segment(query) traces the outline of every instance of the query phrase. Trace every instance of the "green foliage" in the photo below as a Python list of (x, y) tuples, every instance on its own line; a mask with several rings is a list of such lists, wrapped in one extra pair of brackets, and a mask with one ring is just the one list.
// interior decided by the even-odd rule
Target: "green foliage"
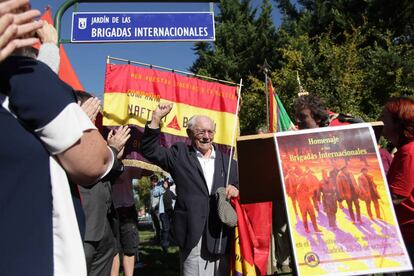
[(242, 135), (255, 133), (258, 127), (266, 123), (266, 101), (264, 95), (264, 75), (261, 67), (266, 59), (271, 67), (270, 77), (276, 90), (289, 113), (293, 115), (292, 106), (298, 92), (297, 73), (299, 73), (302, 83), (306, 90), (323, 98), (331, 110), (344, 113), (350, 113), (369, 121), (376, 120), (384, 104), (390, 96), (407, 95), (414, 95), (414, 49), (413, 45), (414, 15), (414, 2), (406, 0), (387, 1), (383, 0), (333, 0), (329, 1), (315, 0), (298, 0), (296, 5), (286, 0), (273, 0), (284, 15), (282, 25), (277, 31), (271, 20), (271, 2), (267, 0), (262, 1), (259, 14), (249, 6), (251, 1), (223, 0), (219, 2), (220, 13), (217, 17), (216, 35), (218, 40), (214, 43), (198, 43), (194, 48), (198, 57), (191, 69), (194, 72), (236, 82), (242, 77), (244, 84), (242, 91), (243, 104), (240, 115)]
[(164, 254), (160, 246), (161, 245), (155, 245), (150, 241), (155, 235), (153, 231), (140, 231), (139, 234), (140, 239), (139, 250), (140, 262), (143, 262), (143, 267), (135, 269), (134, 275), (147, 276), (176, 276), (180, 275), (180, 263), (178, 247), (172, 246), (168, 249), (168, 253)]
[(196, 53), (200, 58), (196, 61), (190, 69), (193, 72), (200, 74), (207, 74), (213, 77), (238, 82), (236, 81), (245, 76), (244, 74), (250, 70), (251, 63), (249, 59), (252, 53), (250, 47), (253, 43), (253, 39), (256, 29), (253, 23), (253, 19), (255, 15), (255, 11), (250, 9), (250, 1), (242, 1), (242, 4), (235, 0), (226, 0), (219, 3), (221, 13), (216, 18), (216, 41), (214, 44), (202, 43), (196, 43), (194, 49)]
[(245, 133), (254, 134), (260, 126), (263, 126), (265, 121), (266, 115), (266, 103), (264, 83), (253, 77), (248, 78), (251, 85), (244, 88), (242, 99), (242, 107), (240, 112), (240, 116), (243, 120), (240, 120), (240, 129)]
[(414, 28), (414, 3), (410, 0), (396, 0), (392, 1), (386, 0), (372, 0), (368, 1), (358, 0), (338, 0), (334, 1), (316, 0), (298, 0), (300, 5), (296, 8), (289, 0), (274, 0), (279, 8), (285, 16), (284, 25), (292, 34), (299, 35), (305, 33), (312, 37), (332, 30), (334, 34), (340, 34), (366, 24), (368, 28), (376, 28), (382, 32), (389, 31), (393, 37), (398, 37), (407, 41), (413, 41), (412, 35)]
[(142, 177), (139, 181), (138, 185), (137, 186), (133, 186), (134, 190), (138, 193), (139, 197), (139, 201), (135, 203), (138, 210), (143, 207), (147, 210), (149, 209), (150, 205), (150, 197), (151, 183), (149, 177)]
[[(334, 45), (329, 33), (310, 39), (307, 35), (303, 35), (297, 38), (293, 38), (291, 43), (288, 47), (279, 49), (282, 52), (283, 58), (286, 62), (282, 68), (275, 73), (275, 78), (281, 85), (282, 90), (286, 89), (288, 95), (294, 97), (298, 90), (297, 84), (292, 91), (292, 76), (296, 76), (296, 71), (298, 71), (307, 90), (325, 99), (328, 105), (334, 110), (356, 114), (361, 100), (360, 92), (363, 79), (362, 73), (357, 66), (358, 62), (358, 55), (357, 48), (360, 43), (359, 39), (359, 35), (352, 35), (345, 34), (346, 38), (346, 42), (341, 45)], [(283, 84), (287, 81), (287, 85)]]
[(262, 90), (250, 90), (251, 82), (254, 78), (259, 79), (264, 77), (263, 73), (260, 68), (264, 64), (265, 58), (272, 66), (278, 59), (275, 55), (277, 37), (276, 30), (271, 18), (272, 6), (270, 0), (264, 0), (261, 6), (261, 13), (256, 17), (257, 10), (251, 8), (250, 0), (241, 1), (233, 0), (223, 0), (219, 2), (220, 13), (216, 18), (216, 39), (215, 43), (195, 43), (194, 50), (198, 58), (190, 69), (192, 72), (212, 76), (216, 78), (237, 82), (242, 78), (244, 85), (242, 90), (243, 106), (241, 113), (241, 129), (243, 133), (254, 133), (259, 125), (265, 121), (266, 111), (265, 95)]
[(414, 49), (412, 45), (405, 44), (401, 45), (393, 43), (391, 33), (379, 34), (374, 45), (367, 44), (368, 37), (363, 35), (364, 26), (342, 34), (343, 43), (336, 43), (330, 32), (310, 38), (307, 34), (296, 37), (292, 36), (286, 46), (279, 48), (284, 63), (281, 69), (275, 70), (272, 75), (280, 90), (285, 91), (287, 98), (282, 93), (281, 98), (289, 111), (298, 90), (297, 84), (295, 80), (296, 72), (300, 75), (306, 90), (321, 97), (333, 111), (352, 114), (368, 121), (377, 120), (383, 105), (390, 96), (407, 95), (413, 95), (414, 83), (413, 73), (414, 65), (413, 53)]

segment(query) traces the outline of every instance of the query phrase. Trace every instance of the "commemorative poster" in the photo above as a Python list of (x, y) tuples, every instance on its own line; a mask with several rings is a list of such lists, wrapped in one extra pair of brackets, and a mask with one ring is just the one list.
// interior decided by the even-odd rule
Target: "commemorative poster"
[(354, 275), (408, 270), (412, 268), (397, 222), (372, 127), (368, 124), (353, 125), (280, 133), (275, 136), (287, 212), (296, 266), (299, 275)]

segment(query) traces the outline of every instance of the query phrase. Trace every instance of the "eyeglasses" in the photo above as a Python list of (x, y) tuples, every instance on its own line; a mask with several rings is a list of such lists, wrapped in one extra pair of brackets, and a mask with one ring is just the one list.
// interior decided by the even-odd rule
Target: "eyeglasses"
[(205, 136), (203, 135), (208, 134), (208, 136), (212, 136), (216, 133), (215, 132), (214, 130), (198, 129), (194, 129), (194, 134), (197, 136)]

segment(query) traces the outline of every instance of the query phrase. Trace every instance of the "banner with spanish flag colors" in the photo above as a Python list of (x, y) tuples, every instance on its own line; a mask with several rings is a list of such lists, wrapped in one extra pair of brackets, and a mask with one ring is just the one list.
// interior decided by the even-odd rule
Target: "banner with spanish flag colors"
[(104, 101), (104, 113), (103, 126), (112, 126), (128, 125), (135, 126), (132, 130), (132, 142), (128, 144), (126, 149), (127, 159), (138, 160), (143, 159), (138, 153), (140, 137), (147, 121), (151, 120), (152, 112), (160, 102), (169, 103), (174, 103), (172, 111), (164, 118), (161, 130), (163, 134), (162, 141), (166, 147), (178, 141), (188, 142), (186, 131), (188, 120), (194, 115), (206, 115), (212, 118), (216, 124), (216, 133), (214, 140), (221, 150), (227, 151), (232, 143), (232, 131), (237, 120), (236, 112), (237, 104), (237, 87), (225, 85), (215, 82), (210, 82), (169, 72), (134, 66), (129, 64), (122, 65), (116, 64), (107, 64), (106, 69)]

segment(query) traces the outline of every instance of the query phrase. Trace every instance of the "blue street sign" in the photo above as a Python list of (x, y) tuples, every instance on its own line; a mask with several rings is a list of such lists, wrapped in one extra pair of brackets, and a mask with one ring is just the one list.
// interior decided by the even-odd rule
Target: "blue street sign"
[(124, 42), (147, 41), (215, 41), (214, 15), (212, 12), (188, 12), (166, 13), (153, 13), (97, 12), (78, 12), (73, 13), (71, 42)]

